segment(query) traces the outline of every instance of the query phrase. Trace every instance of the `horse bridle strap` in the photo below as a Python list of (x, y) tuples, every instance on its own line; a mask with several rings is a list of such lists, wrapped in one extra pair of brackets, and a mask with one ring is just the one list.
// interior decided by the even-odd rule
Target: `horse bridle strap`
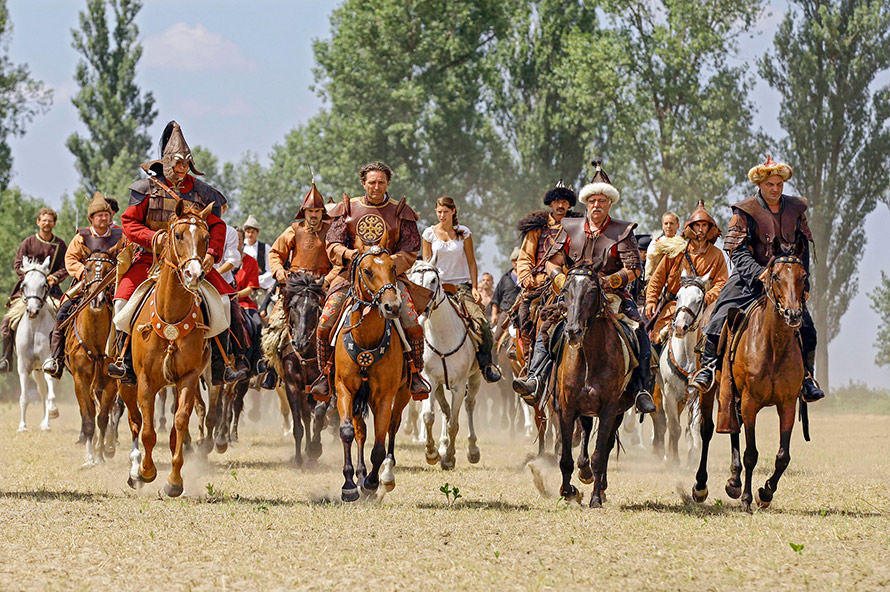
[(771, 260), (768, 266), (770, 273), (768, 279), (769, 285), (765, 286), (765, 292), (767, 297), (779, 313), (785, 316), (788, 309), (783, 309), (774, 291), (771, 271), (774, 265), (781, 263), (787, 264), (804, 266), (803, 260), (798, 257), (791, 255), (782, 255)]
[(189, 334), (193, 329), (201, 324), (199, 319), (200, 309), (197, 301), (193, 301), (191, 310), (181, 319), (178, 322), (170, 323), (163, 320), (157, 310), (156, 305), (156, 294), (153, 293), (149, 299), (150, 322), (152, 329), (162, 338), (171, 342), (177, 339), (183, 338)]
[[(35, 299), (39, 301), (41, 305), (45, 303), (48, 297), (50, 292), (50, 288), (48, 282), (44, 286), (43, 294), (41, 296), (24, 294), (23, 292), (22, 298), (26, 300), (31, 299)], [(48, 278), (49, 274), (45, 273), (40, 269), (30, 269), (24, 273), (22, 277), (24, 278), (24, 275), (28, 273), (35, 272), (42, 274), (44, 278)]]
[[(373, 256), (383, 254), (391, 254), (385, 249), (379, 246), (375, 246), (358, 255), (354, 260), (352, 266), (352, 276), (358, 275), (360, 284), (366, 293), (371, 293), (371, 289), (366, 284), (363, 274), (359, 273), (361, 261), (368, 256)], [(398, 287), (392, 283), (385, 284), (373, 294), (370, 301), (365, 301), (356, 294), (354, 289), (355, 285), (355, 280), (353, 276), (352, 285), (350, 286), (349, 293), (357, 302), (367, 306), (376, 306), (383, 293), (388, 289), (392, 289), (398, 293)]]
[(701, 305), (698, 311), (694, 311), (687, 306), (683, 305), (676, 308), (672, 321), (672, 325), (675, 324), (677, 316), (680, 312), (686, 312), (691, 316), (694, 322), (689, 330), (696, 330), (700, 321), (699, 315), (703, 312), (707, 291), (698, 275), (693, 277), (681, 279), (681, 287), (689, 286), (693, 286), (699, 289), (702, 293), (702, 298)]
[(368, 379), (368, 369), (385, 355), (389, 348), (391, 341), (392, 329), (393, 321), (386, 318), (383, 334), (377, 346), (371, 349), (365, 349), (357, 344), (351, 332), (345, 332), (343, 339), (343, 344), (347, 352), (353, 360), (359, 367), (363, 382)]

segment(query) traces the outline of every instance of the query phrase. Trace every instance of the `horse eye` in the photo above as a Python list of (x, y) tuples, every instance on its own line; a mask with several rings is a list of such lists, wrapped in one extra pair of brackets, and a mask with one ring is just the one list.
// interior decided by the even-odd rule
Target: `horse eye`
[(183, 239), (182, 238), (182, 234), (178, 232), (175, 232), (174, 234), (176, 239), (179, 240)]
[(373, 276), (372, 270), (368, 269), (364, 269), (363, 271), (366, 276), (367, 277), (369, 278)]

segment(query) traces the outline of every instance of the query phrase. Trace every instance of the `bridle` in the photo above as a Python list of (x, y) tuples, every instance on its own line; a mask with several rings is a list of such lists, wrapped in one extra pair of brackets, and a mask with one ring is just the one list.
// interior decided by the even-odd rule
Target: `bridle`
[(587, 321), (593, 318), (598, 318), (603, 316), (606, 309), (605, 302), (605, 296), (600, 282), (599, 275), (595, 269), (591, 266), (584, 265), (570, 269), (566, 275), (566, 281), (568, 284), (568, 279), (574, 277), (579, 277), (586, 278), (595, 283), (598, 287), (599, 297), (597, 300), (595, 309), (589, 315)]
[(36, 268), (27, 270), (22, 276), (23, 284), (24, 286), (24, 279), (26, 275), (33, 272), (40, 273), (44, 278), (44, 283), (42, 287), (42, 295), (27, 294), (23, 289), (23, 299), (27, 301), (31, 299), (38, 301), (38, 311), (44, 305), (49, 295), (50, 291), (48, 280), (48, 274), (38, 268)]
[[(790, 327), (794, 328), (800, 325), (802, 319), (799, 319), (795, 322), (793, 318), (793, 312), (791, 309), (784, 307), (780, 304), (778, 296), (775, 294), (772, 270), (775, 264), (781, 263), (804, 266), (803, 260), (798, 257), (791, 255), (782, 255), (771, 260), (767, 268), (769, 272), (768, 275), (768, 281), (765, 287), (766, 296), (773, 304), (776, 310)], [(809, 275), (804, 269), (804, 279)]]
[(687, 331), (694, 331), (698, 328), (701, 321), (701, 314), (705, 308), (706, 294), (707, 292), (704, 281), (698, 276), (686, 276), (681, 279), (681, 288), (685, 287), (692, 286), (701, 291), (702, 296), (699, 302), (698, 310), (693, 310), (689, 307), (685, 305), (678, 305), (671, 321), (671, 331), (674, 332), (676, 328), (676, 323), (678, 315), (682, 312), (689, 314), (693, 321)]
[[(104, 278), (101, 264), (115, 265), (115, 262), (109, 257), (103, 257), (95, 255), (89, 255), (84, 261), (85, 264), (94, 263), (98, 263), (101, 265), (94, 269), (92, 278), (87, 281), (83, 287), (83, 293), (89, 293), (90, 286), (101, 282)], [(112, 287), (111, 285), (104, 291), (110, 292)], [(106, 299), (108, 304), (110, 305), (110, 299)]]
[(428, 315), (428, 313), (437, 309), (444, 302), (447, 297), (447, 295), (442, 287), (441, 276), (438, 268), (431, 266), (415, 271), (422, 276), (427, 273), (433, 273), (436, 277), (436, 289), (434, 290), (433, 297), (428, 303), (423, 312), (424, 315)]
[(390, 251), (378, 246), (374, 246), (354, 258), (351, 271), (352, 280), (347, 296), (351, 296), (355, 302), (367, 306), (377, 306), (381, 297), (386, 290), (392, 290), (398, 293), (398, 287), (393, 283), (386, 283), (380, 289), (373, 293), (370, 301), (364, 300), (359, 296), (354, 288), (356, 284), (355, 277), (357, 274), (362, 290), (368, 294), (372, 294), (372, 290), (367, 284), (362, 273), (360, 273), (360, 264), (367, 256), (375, 256), (383, 254), (390, 255)]
[(186, 217), (180, 218), (171, 222), (168, 230), (167, 245), (167, 249), (169, 256), (163, 258), (164, 262), (174, 268), (179, 278), (181, 284), (183, 288), (197, 298), (199, 295), (197, 291), (187, 287), (184, 279), (183, 272), (186, 266), (192, 261), (197, 261), (203, 272), (203, 259), (199, 257), (196, 250), (190, 257), (180, 260), (174, 244), (174, 230), (176, 226), (185, 225), (195, 225), (209, 232), (209, 227), (206, 221), (199, 216), (193, 214)]

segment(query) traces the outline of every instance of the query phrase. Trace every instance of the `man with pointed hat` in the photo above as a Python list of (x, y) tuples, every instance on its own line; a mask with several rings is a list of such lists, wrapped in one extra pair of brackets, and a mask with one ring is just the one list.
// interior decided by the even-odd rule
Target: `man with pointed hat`
[[(153, 262), (152, 247), (163, 240), (169, 228), (169, 220), (179, 200), (186, 200), (201, 208), (213, 206), (207, 222), (210, 235), (206, 255), (202, 264), (206, 280), (223, 297), (236, 292), (212, 266), (221, 260), (225, 245), (226, 226), (220, 217), (226, 199), (219, 191), (195, 177), (204, 174), (197, 170), (189, 147), (177, 122), (171, 120), (164, 129), (160, 143), (161, 159), (143, 163), (141, 167), (148, 177), (131, 184), (129, 205), (121, 217), (124, 235), (138, 247), (128, 270), (123, 274), (115, 295), (115, 313), (119, 312), (141, 283), (146, 280)], [(121, 331), (118, 337), (119, 359), (108, 367), (110, 377), (135, 383), (130, 353), (129, 335)], [(243, 371), (235, 371), (224, 363), (225, 359), (215, 339), (211, 341), (212, 360), (211, 367), (214, 383), (233, 383), (244, 376)], [(225, 333), (220, 336), (220, 343), (227, 341)]]
[(270, 264), (270, 258), (269, 245), (257, 239), (262, 229), (260, 224), (254, 216), (250, 214), (242, 225), (245, 237), (243, 244), (243, 252), (256, 260), (258, 265), (259, 281), (261, 290), (269, 290), (273, 288), (276, 282)]
[[(756, 193), (732, 206), (733, 213), (724, 242), (724, 250), (728, 253), (734, 269), (718, 299), (713, 315), (705, 330), (707, 338), (702, 358), (702, 369), (690, 379), (690, 384), (703, 391), (711, 388), (718, 359), (717, 350), (719, 338), (729, 310), (735, 306), (743, 310), (764, 294), (761, 277), (774, 253), (773, 241), (778, 240), (782, 248), (789, 249), (799, 240), (804, 240), (806, 248), (802, 258), (805, 269), (809, 271), (809, 246), (812, 240), (805, 213), (808, 205), (806, 199), (783, 194), (784, 185), (792, 176), (793, 170), (788, 164), (774, 162), (768, 154), (766, 162), (749, 170), (748, 177), (758, 189)], [(803, 399), (809, 403), (824, 398), (824, 393), (815, 382), (813, 375), (817, 336), (812, 319), (804, 302), (802, 326), (800, 330), (806, 373), (802, 388)], [(735, 423), (735, 414), (729, 413), (717, 422), (717, 432), (736, 432), (739, 428)], [(805, 293), (809, 292), (809, 281), (805, 281)], [(722, 410), (730, 405), (721, 405)]]
[(88, 208), (89, 227), (79, 229), (72, 240), (68, 244), (64, 259), (66, 271), (75, 283), (65, 295), (65, 299), (57, 311), (56, 323), (51, 335), (50, 344), (50, 357), (44, 362), (43, 371), (56, 379), (60, 379), (64, 370), (65, 346), (66, 331), (60, 329), (60, 325), (69, 318), (73, 308), (79, 303), (85, 291), (86, 285), (84, 275), (86, 259), (94, 253), (103, 253), (110, 254), (113, 261), (125, 242), (122, 229), (112, 225), (113, 209), (102, 194), (97, 190)]
[(324, 199), (313, 181), (310, 188), (304, 196), (299, 210), (295, 216), (294, 221), (274, 242), (269, 252), (270, 270), (275, 280), (280, 283), (286, 283), (289, 273), (304, 272), (310, 273), (320, 278), (326, 278), (333, 267), (327, 253), (326, 235), (331, 225), (330, 218), (325, 208)]
[[(389, 251), (395, 265), (402, 304), (399, 319), (411, 350), (408, 354), (410, 377), (409, 389), (414, 400), (423, 400), (429, 396), (429, 386), (422, 377), (424, 343), (423, 330), (418, 321), (414, 298), (409, 289), (419, 298), (429, 298), (428, 291), (411, 283), (405, 274), (416, 260), (421, 246), (421, 237), (417, 227), (418, 216), (407, 204), (405, 198), (397, 202), (389, 198), (387, 191), (393, 172), (387, 164), (378, 161), (365, 164), (358, 173), (366, 194), (352, 199), (345, 195), (343, 201), (330, 211), (332, 222), (326, 236), (327, 252), (331, 263), (342, 270), (332, 282), (317, 329), (318, 364), (322, 373), (312, 386), (311, 393), (318, 402), (328, 400), (332, 391), (334, 348), (331, 344), (332, 332), (345, 302), (350, 285), (348, 266), (356, 255), (359, 241), (367, 247), (377, 245)], [(426, 303), (419, 303), (422, 310)]]
[(68, 276), (64, 265), (65, 241), (52, 233), (57, 221), (57, 213), (49, 208), (42, 208), (38, 213), (36, 222), (39, 232), (24, 239), (17, 249), (13, 265), (18, 279), (6, 304), (7, 311), (0, 323), (0, 337), (2, 337), (2, 355), (0, 355), (0, 374), (11, 371), (15, 340), (15, 333), (18, 323), (26, 311), (21, 291), (21, 283), (23, 274), (21, 270), (25, 257), (40, 263), (50, 258), (50, 274), (46, 277), (50, 288), (49, 296), (56, 302), (62, 295), (60, 285)]
[[(636, 409), (641, 413), (650, 413), (656, 409), (651, 396), (644, 388), (649, 382), (650, 373), (651, 347), (637, 307), (626, 287), (642, 273), (642, 263), (634, 232), (637, 224), (610, 218), (610, 209), (620, 198), (619, 192), (611, 183), (601, 165), (600, 158), (592, 162), (595, 168), (595, 173), (590, 183), (583, 187), (579, 195), (580, 202), (586, 206), (586, 217), (563, 220), (562, 228), (553, 245), (545, 255), (545, 269), (558, 290), (565, 282), (565, 273), (579, 263), (590, 263), (602, 278), (605, 293), (620, 296), (620, 312), (637, 323), (636, 333), (640, 349), (640, 359), (626, 388), (633, 395)], [(553, 364), (550, 350), (545, 343), (544, 336), (539, 334), (536, 339), (527, 377), (514, 379), (513, 388), (529, 405), (537, 405), (544, 386), (548, 383)]]
[(728, 278), (728, 271), (725, 259), (721, 251), (714, 244), (721, 233), (716, 223), (704, 207), (704, 202), (699, 200), (698, 205), (686, 223), (681, 234), (686, 243), (681, 253), (667, 253), (661, 259), (648, 282), (645, 307), (646, 317), (651, 320), (650, 338), (653, 344), (658, 345), (662, 343), (662, 332), (672, 319), (676, 310), (676, 297), (681, 285), (681, 277), (684, 272), (693, 277), (709, 277), (710, 288), (705, 292), (704, 309), (717, 299)]

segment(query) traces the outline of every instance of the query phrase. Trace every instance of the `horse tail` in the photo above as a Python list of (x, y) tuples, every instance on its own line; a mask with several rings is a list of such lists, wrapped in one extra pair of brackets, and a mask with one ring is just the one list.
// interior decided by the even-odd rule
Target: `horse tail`
[(353, 401), (353, 409), (352, 407), (353, 416), (367, 417), (369, 410), (370, 388), (369, 381), (363, 380), (360, 385), (358, 390), (354, 396)]
[(165, 380), (171, 383), (175, 382), (173, 363), (173, 342), (171, 341), (166, 349), (162, 365), (163, 376)]

